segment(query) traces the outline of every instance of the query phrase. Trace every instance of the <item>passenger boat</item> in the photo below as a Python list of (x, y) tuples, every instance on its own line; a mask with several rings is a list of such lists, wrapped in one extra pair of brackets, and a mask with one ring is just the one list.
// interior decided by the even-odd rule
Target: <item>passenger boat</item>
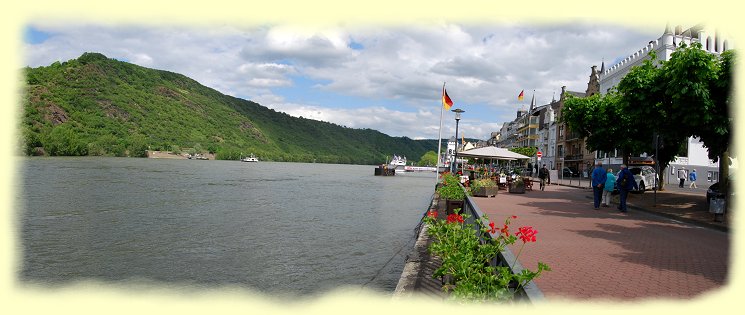
[(250, 156), (242, 158), (241, 159), (242, 162), (257, 162), (259, 161), (252, 153)]

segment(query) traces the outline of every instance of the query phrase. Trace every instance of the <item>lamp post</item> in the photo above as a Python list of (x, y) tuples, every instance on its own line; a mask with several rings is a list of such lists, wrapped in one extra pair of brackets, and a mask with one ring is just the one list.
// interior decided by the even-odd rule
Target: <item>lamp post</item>
[(453, 166), (452, 173), (456, 173), (457, 169), (457, 158), (458, 140), (457, 142), (458, 136), (458, 130), (459, 120), (461, 119), (461, 115), (464, 111), (458, 108), (451, 111), (455, 113), (456, 127), (455, 141), (456, 140), (454, 155), (454, 161)]

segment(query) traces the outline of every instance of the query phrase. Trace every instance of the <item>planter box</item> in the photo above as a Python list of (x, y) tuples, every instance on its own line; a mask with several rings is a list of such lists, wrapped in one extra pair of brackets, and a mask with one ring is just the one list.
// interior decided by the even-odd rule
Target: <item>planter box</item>
[(498, 192), (498, 187), (478, 187), (480, 188), (475, 188), (471, 191), (473, 196), (480, 197), (495, 197)]
[(507, 190), (511, 193), (525, 193), (525, 187), (524, 183), (518, 183), (514, 182), (509, 185), (509, 190)]
[(454, 210), (458, 208), (462, 209), (464, 204), (464, 200), (447, 200), (446, 203), (446, 214), (448, 215), (453, 214), (456, 212)]

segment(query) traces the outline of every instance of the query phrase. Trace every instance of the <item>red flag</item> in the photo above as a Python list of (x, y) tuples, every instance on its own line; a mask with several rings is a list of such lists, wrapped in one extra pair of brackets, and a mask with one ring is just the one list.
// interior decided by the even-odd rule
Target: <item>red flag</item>
[(445, 109), (448, 110), (452, 107), (453, 103), (451, 99), (449, 97), (444, 86), (443, 87), (442, 102)]
[(518, 96), (518, 100), (521, 101), (524, 99), (524, 90), (522, 90)]

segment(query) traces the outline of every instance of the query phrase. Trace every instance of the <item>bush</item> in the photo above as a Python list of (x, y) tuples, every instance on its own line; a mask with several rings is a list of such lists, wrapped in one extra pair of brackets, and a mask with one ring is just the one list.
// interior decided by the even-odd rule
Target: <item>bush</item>
[(489, 233), (495, 236), (488, 238), (482, 243), (475, 232), (473, 224), (465, 223), (469, 215), (452, 214), (448, 216), (447, 220), (438, 220), (436, 212), (428, 215), (424, 220), (428, 227), (428, 235), (432, 236), (434, 241), (429, 247), (431, 253), (441, 258), (442, 262), (440, 267), (434, 272), (433, 277), (443, 277), (447, 275), (453, 280), (442, 288), (447, 291), (452, 290), (451, 298), (472, 301), (500, 301), (513, 299), (516, 293), (530, 281), (539, 276), (542, 272), (551, 270), (547, 265), (539, 262), (537, 271), (532, 271), (525, 269), (515, 275), (507, 265), (492, 265), (491, 262), (509, 245), (514, 244), (518, 237), (522, 240), (523, 244), (516, 256), (514, 265), (526, 242), (536, 242), (535, 234), (538, 233), (531, 227), (520, 227), (518, 232), (513, 235), (509, 231), (510, 219), (518, 218), (514, 216), (508, 217), (505, 221), (503, 227), (499, 229), (485, 217), (488, 227), (479, 220), (476, 221), (482, 235)]
[(442, 184), (437, 190), (440, 197), (446, 200), (465, 200), (465, 190), (461, 187), (459, 178), (451, 173), (442, 173)]
[(80, 139), (78, 137), (73, 128), (66, 124), (62, 124), (52, 129), (52, 130), (43, 141), (44, 150), (54, 156), (80, 156), (87, 155), (87, 144)]

